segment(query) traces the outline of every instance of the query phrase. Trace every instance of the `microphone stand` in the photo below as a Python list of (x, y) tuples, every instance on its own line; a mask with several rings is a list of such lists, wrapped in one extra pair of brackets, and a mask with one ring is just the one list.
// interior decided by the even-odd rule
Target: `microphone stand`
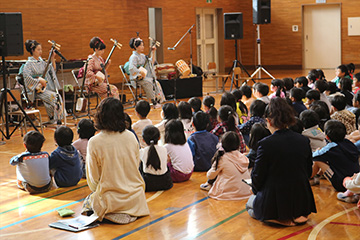
[(188, 33), (190, 36), (190, 65), (191, 75), (193, 72), (193, 66), (192, 68), (193, 62), (192, 45), (192, 29), (195, 25), (194, 23), (179, 40), (172, 48), (168, 48), (168, 50), (176, 50), (176, 48), (179, 44), (187, 35)]

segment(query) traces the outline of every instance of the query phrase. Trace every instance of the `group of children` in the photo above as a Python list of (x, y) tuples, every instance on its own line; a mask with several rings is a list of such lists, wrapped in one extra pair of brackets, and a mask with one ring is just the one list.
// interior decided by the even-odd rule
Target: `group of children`
[[(251, 196), (251, 188), (241, 181), (250, 177), (250, 172), (256, 161), (258, 142), (272, 133), (267, 129), (264, 113), (272, 98), (285, 98), (293, 108), (293, 113), (297, 117), (297, 123), (289, 128), (309, 138), (314, 162), (311, 184), (319, 184), (319, 175), (325, 176), (339, 193), (338, 200), (353, 202), (358, 201), (359, 177), (359, 164), (360, 134), (355, 121), (360, 115), (360, 97), (359, 86), (360, 73), (348, 72), (346, 66), (342, 65), (337, 68), (336, 77), (332, 82), (326, 81), (324, 74), (321, 70), (312, 69), (306, 77), (275, 79), (271, 81), (271, 86), (258, 82), (252, 86), (244, 85), (231, 93), (225, 92), (221, 98), (219, 111), (215, 107), (215, 99), (211, 96), (205, 96), (202, 101), (194, 96), (187, 102), (180, 102), (177, 107), (174, 103), (165, 103), (162, 107), (160, 123), (154, 125), (148, 117), (151, 108), (147, 101), (138, 101), (134, 110), (139, 120), (132, 125), (128, 115), (128, 129), (135, 134), (139, 142), (140, 154), (139, 170), (143, 177), (147, 191), (166, 190), (172, 188), (174, 182), (182, 182), (190, 179), (193, 171), (207, 171), (208, 181), (199, 187), (204, 190), (208, 190), (211, 198), (222, 200), (238, 200)], [(10, 163), (17, 166), (18, 186), (32, 193), (48, 191), (52, 185), (51, 176), (58, 187), (75, 186), (85, 173), (86, 148), (88, 139), (94, 135), (96, 130), (91, 120), (83, 119), (78, 124), (79, 139), (72, 144), (73, 136), (71, 129), (64, 126), (58, 128), (54, 135), (58, 148), (50, 155), (40, 150), (45, 138), (39, 132), (30, 132), (23, 138), (27, 151), (11, 159)], [(347, 186), (352, 189), (355, 193), (346, 190)], [(245, 157), (246, 147), (250, 150)], [(273, 92), (269, 96), (269, 89)]]

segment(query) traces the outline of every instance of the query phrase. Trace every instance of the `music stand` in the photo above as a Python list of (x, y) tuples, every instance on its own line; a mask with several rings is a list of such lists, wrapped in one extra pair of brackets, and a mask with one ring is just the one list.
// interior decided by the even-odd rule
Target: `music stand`
[[(39, 131), (33, 122), (27, 114), (19, 102), (18, 102), (13, 94), (9, 88), (7, 88), (6, 76), (7, 70), (5, 58), (5, 51), (4, 53), (3, 48), (0, 44), (0, 49), (2, 57), (2, 65), (3, 85), (3, 89), (1, 90), (0, 99), (0, 111), (2, 115), (3, 107), (4, 104), (5, 108), (5, 113), (4, 111), (5, 119), (5, 133), (1, 128), (0, 131), (4, 137), (8, 140), (10, 139), (12, 135), (20, 125), (25, 119), (30, 122), (31, 126), (35, 129), (33, 130)], [(24, 117), (19, 123), (15, 125), (15, 127), (11, 133), (10, 134), (9, 125), (9, 110), (8, 105), (7, 94), (9, 94), (22, 112), (24, 116)]]

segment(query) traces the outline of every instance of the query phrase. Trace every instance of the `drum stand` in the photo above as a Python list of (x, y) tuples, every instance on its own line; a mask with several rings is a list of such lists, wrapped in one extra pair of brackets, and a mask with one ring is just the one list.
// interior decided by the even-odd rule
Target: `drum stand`
[[(4, 137), (8, 140), (10, 139), (12, 135), (25, 119), (30, 122), (31, 126), (35, 129), (33, 130), (39, 131), (34, 124), (21, 105), (16, 99), (9, 88), (7, 88), (6, 76), (7, 70), (4, 52), (3, 52), (2, 48), (0, 48), (0, 52), (2, 52), (2, 65), (3, 85), (3, 89), (1, 90), (0, 99), (0, 110), (2, 116), (4, 114), (5, 118), (5, 133), (1, 127), (0, 131)], [(14, 130), (10, 133), (9, 126), (9, 111), (8, 100), (7, 96), (8, 94), (12, 97), (13, 101), (17, 104), (19, 108), (22, 112), (24, 116), (22, 120), (15, 126)], [(4, 106), (4, 113), (3, 111), (3, 104)], [(4, 119), (3, 116), (0, 117)], [(2, 122), (1, 125), (3, 124)]]
[[(258, 72), (259, 76), (257, 79), (261, 80), (262, 79), (275, 79), (263, 66), (262, 68), (261, 61), (261, 47), (260, 30), (260, 26), (261, 25), (257, 24), (257, 37), (258, 55), (258, 66), (256, 70), (252, 73), (251, 78), (254, 82), (253, 78)], [(261, 78), (261, 71), (263, 71), (271, 78)]]
[[(243, 64), (238, 60), (238, 48), (237, 39), (235, 39), (235, 60), (233, 61), (233, 65), (228, 75), (232, 74), (231, 75), (231, 81), (230, 92), (232, 91), (232, 87), (233, 85), (237, 88), (239, 88), (238, 84), (234, 82), (235, 76), (234, 68), (239, 67), (248, 75), (249, 78), (250, 76), (250, 75)], [(226, 82), (229, 77), (227, 77), (223, 83), (222, 89), (224, 89)]]

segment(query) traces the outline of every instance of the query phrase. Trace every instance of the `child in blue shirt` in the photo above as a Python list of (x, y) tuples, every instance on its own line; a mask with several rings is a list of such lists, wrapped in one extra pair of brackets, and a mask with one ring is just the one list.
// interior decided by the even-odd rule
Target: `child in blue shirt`
[(49, 164), (50, 169), (56, 183), (58, 187), (68, 187), (76, 185), (82, 177), (82, 169), (80, 156), (76, 148), (71, 145), (73, 138), (73, 132), (69, 127), (65, 126), (61, 126), (56, 129), (54, 136), (56, 142), (59, 147), (51, 153)]
[(217, 136), (208, 132), (206, 129), (210, 122), (208, 114), (200, 111), (194, 115), (193, 120), (193, 125), (196, 131), (187, 139), (189, 145), (193, 156), (194, 166), (194, 171), (208, 171), (211, 166), (211, 160), (217, 150), (216, 147), (219, 141)]
[(30, 131), (24, 136), (23, 141), (27, 151), (15, 156), (10, 160), (10, 164), (16, 166), (17, 182), (18, 187), (23, 190), (27, 191), (31, 194), (41, 193), (49, 191), (52, 187), (50, 174), (49, 173), (49, 154), (46, 152), (42, 152), (41, 149), (45, 140), (44, 136), (40, 133), (36, 131)]

